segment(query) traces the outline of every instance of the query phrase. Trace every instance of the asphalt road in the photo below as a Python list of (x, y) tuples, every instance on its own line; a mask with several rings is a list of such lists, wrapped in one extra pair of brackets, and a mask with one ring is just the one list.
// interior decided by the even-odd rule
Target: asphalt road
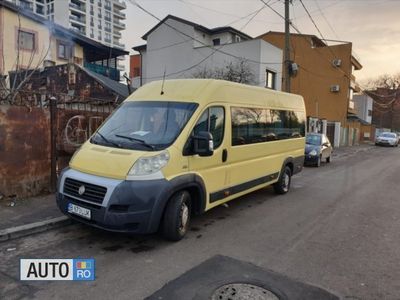
[[(177, 243), (166, 242), (156, 235), (135, 237), (104, 232), (77, 224), (5, 243), (0, 243), (0, 299), (18, 299), (26, 297), (41, 299), (141, 299), (152, 294), (168, 282), (214, 255), (219, 254), (250, 262), (258, 266), (278, 272), (300, 281), (321, 287), (346, 299), (400, 299), (400, 148), (384, 148), (371, 146), (369, 150), (335, 160), (330, 164), (324, 164), (319, 168), (305, 168), (303, 172), (293, 178), (291, 192), (282, 196), (276, 196), (270, 187), (230, 202), (228, 207), (219, 207), (203, 215), (194, 218), (191, 231), (185, 239)], [(19, 258), (37, 258), (63, 258), (92, 257), (96, 259), (96, 280), (92, 282), (40, 282), (28, 283), (19, 281)]]

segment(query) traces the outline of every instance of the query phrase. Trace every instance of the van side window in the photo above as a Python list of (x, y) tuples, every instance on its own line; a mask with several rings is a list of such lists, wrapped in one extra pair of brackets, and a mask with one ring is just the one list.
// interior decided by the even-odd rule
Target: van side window
[(197, 134), (201, 131), (209, 131), (213, 135), (214, 149), (218, 148), (222, 143), (224, 135), (224, 107), (211, 107), (206, 110), (202, 115), (195, 126), (193, 131), (193, 135)]
[(250, 108), (234, 107), (231, 109), (232, 119), (232, 146), (239, 145), (256, 143), (273, 141), (285, 139), (303, 137), (305, 134), (305, 116), (303, 112), (299, 112), (282, 110), (276, 110), (260, 108)]

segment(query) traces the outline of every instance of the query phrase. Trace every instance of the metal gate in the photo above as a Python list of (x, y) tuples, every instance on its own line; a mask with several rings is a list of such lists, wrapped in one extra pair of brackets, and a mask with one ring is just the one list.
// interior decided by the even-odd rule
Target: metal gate
[(335, 123), (331, 122), (328, 122), (327, 125), (327, 136), (332, 145), (334, 145), (335, 131)]
[(117, 103), (100, 100), (74, 100), (64, 101), (61, 99), (50, 98), (51, 132), (51, 166), (52, 170), (51, 175), (51, 186), (55, 190), (57, 178), (62, 169), (68, 166), (69, 161), (73, 154), (97, 129), (109, 115), (118, 105)]

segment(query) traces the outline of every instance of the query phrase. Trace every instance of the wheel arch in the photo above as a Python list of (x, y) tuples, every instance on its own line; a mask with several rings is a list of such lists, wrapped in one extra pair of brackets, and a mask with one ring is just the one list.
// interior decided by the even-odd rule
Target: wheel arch
[(149, 231), (154, 232), (158, 230), (167, 205), (171, 198), (177, 193), (182, 191), (186, 191), (190, 194), (191, 200), (192, 212), (195, 214), (200, 214), (205, 211), (206, 203), (206, 190), (204, 182), (201, 177), (195, 174), (187, 174), (176, 177), (169, 181), (169, 185), (167, 190), (163, 191), (163, 196), (158, 199), (154, 205), (149, 224)]

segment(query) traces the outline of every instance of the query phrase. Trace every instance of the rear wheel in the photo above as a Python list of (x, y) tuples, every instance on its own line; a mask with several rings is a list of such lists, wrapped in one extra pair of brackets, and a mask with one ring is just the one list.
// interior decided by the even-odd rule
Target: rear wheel
[(190, 220), (191, 207), (191, 203), (190, 194), (186, 191), (182, 191), (175, 194), (169, 201), (165, 210), (163, 218), (162, 227), (162, 235), (167, 239), (173, 241), (178, 241), (182, 239), (188, 231)]
[(289, 166), (285, 166), (285, 167), (281, 173), (277, 183), (274, 184), (274, 189), (277, 194), (284, 194), (288, 192), (290, 188), (291, 178), (292, 173), (290, 168)]

